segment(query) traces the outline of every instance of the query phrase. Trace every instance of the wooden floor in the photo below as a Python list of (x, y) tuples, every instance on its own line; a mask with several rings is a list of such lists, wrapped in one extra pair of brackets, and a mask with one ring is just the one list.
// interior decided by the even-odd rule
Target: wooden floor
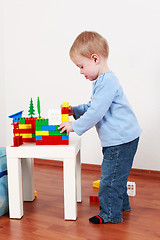
[(100, 179), (100, 173), (95, 171), (82, 170), (82, 203), (78, 203), (78, 217), (77, 221), (65, 221), (63, 218), (63, 175), (62, 168), (58, 167), (40, 165), (36, 164), (35, 167), (35, 188), (38, 194), (37, 199), (33, 202), (24, 202), (24, 217), (20, 220), (10, 220), (7, 215), (0, 217), (0, 240), (49, 240), (53, 239), (57, 240), (61, 239), (68, 240), (100, 240), (104, 239), (113, 240), (160, 240), (160, 179), (156, 178), (131, 176), (129, 178), (130, 181), (135, 181), (137, 188), (137, 196), (130, 198), (132, 208), (132, 212), (124, 213), (123, 219), (124, 219), (123, 223), (115, 224), (110, 224), (96, 225), (89, 223), (88, 218), (91, 217), (99, 212), (99, 206), (97, 203), (90, 205), (89, 199), (89, 195), (98, 194), (98, 190), (92, 188), (92, 181)]

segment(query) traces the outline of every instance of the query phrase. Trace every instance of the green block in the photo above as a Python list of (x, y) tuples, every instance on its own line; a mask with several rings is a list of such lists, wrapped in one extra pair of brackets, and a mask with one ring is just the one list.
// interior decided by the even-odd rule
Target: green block
[(51, 136), (58, 135), (67, 135), (67, 132), (61, 133), (59, 132), (61, 131), (49, 131), (49, 135)]
[(35, 138), (35, 133), (32, 133), (32, 138)]
[(67, 135), (67, 134), (66, 130), (64, 133), (60, 133), (61, 129), (58, 129), (59, 125), (55, 125), (55, 131), (49, 131), (49, 135), (53, 136), (56, 135)]
[(35, 126), (48, 126), (48, 119), (36, 119)]
[(25, 117), (21, 118), (19, 118), (19, 124), (25, 124)]
[(41, 125), (39, 126), (36, 125), (35, 128), (36, 131), (42, 131), (42, 126)]

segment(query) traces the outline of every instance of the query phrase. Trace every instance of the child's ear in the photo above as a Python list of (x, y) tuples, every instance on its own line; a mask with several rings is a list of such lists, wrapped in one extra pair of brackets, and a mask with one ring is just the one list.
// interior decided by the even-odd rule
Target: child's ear
[(92, 53), (91, 58), (94, 62), (98, 64), (100, 61), (100, 59), (98, 55), (97, 54), (93, 54)]

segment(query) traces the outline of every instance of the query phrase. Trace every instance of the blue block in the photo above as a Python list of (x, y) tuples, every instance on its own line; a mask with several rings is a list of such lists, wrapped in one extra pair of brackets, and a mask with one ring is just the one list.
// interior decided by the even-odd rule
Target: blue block
[(36, 140), (42, 140), (42, 136), (36, 136)]
[(9, 116), (9, 118), (13, 118), (14, 122), (17, 122), (17, 119), (21, 118), (22, 116), (23, 111), (19, 111), (21, 112), (18, 112)]
[(62, 135), (62, 140), (69, 140), (69, 135)]
[(51, 125), (49, 126), (42, 126), (42, 131), (55, 131), (55, 125)]

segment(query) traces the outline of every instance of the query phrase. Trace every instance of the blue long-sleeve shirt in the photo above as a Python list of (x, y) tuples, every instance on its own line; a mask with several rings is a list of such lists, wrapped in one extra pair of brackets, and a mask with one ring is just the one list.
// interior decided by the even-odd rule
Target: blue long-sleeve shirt
[(86, 104), (82, 104), (73, 108), (74, 110), (74, 116), (76, 120), (72, 122), (72, 127), (75, 132), (79, 135), (81, 135), (88, 130), (94, 126), (96, 126), (97, 131), (100, 139), (102, 147), (112, 146), (121, 144), (129, 142), (135, 139), (140, 136), (141, 130), (137, 121), (136, 117), (131, 108), (123, 92), (123, 90), (117, 78), (111, 70), (110, 72), (102, 73), (93, 83), (93, 92), (90, 101)]

